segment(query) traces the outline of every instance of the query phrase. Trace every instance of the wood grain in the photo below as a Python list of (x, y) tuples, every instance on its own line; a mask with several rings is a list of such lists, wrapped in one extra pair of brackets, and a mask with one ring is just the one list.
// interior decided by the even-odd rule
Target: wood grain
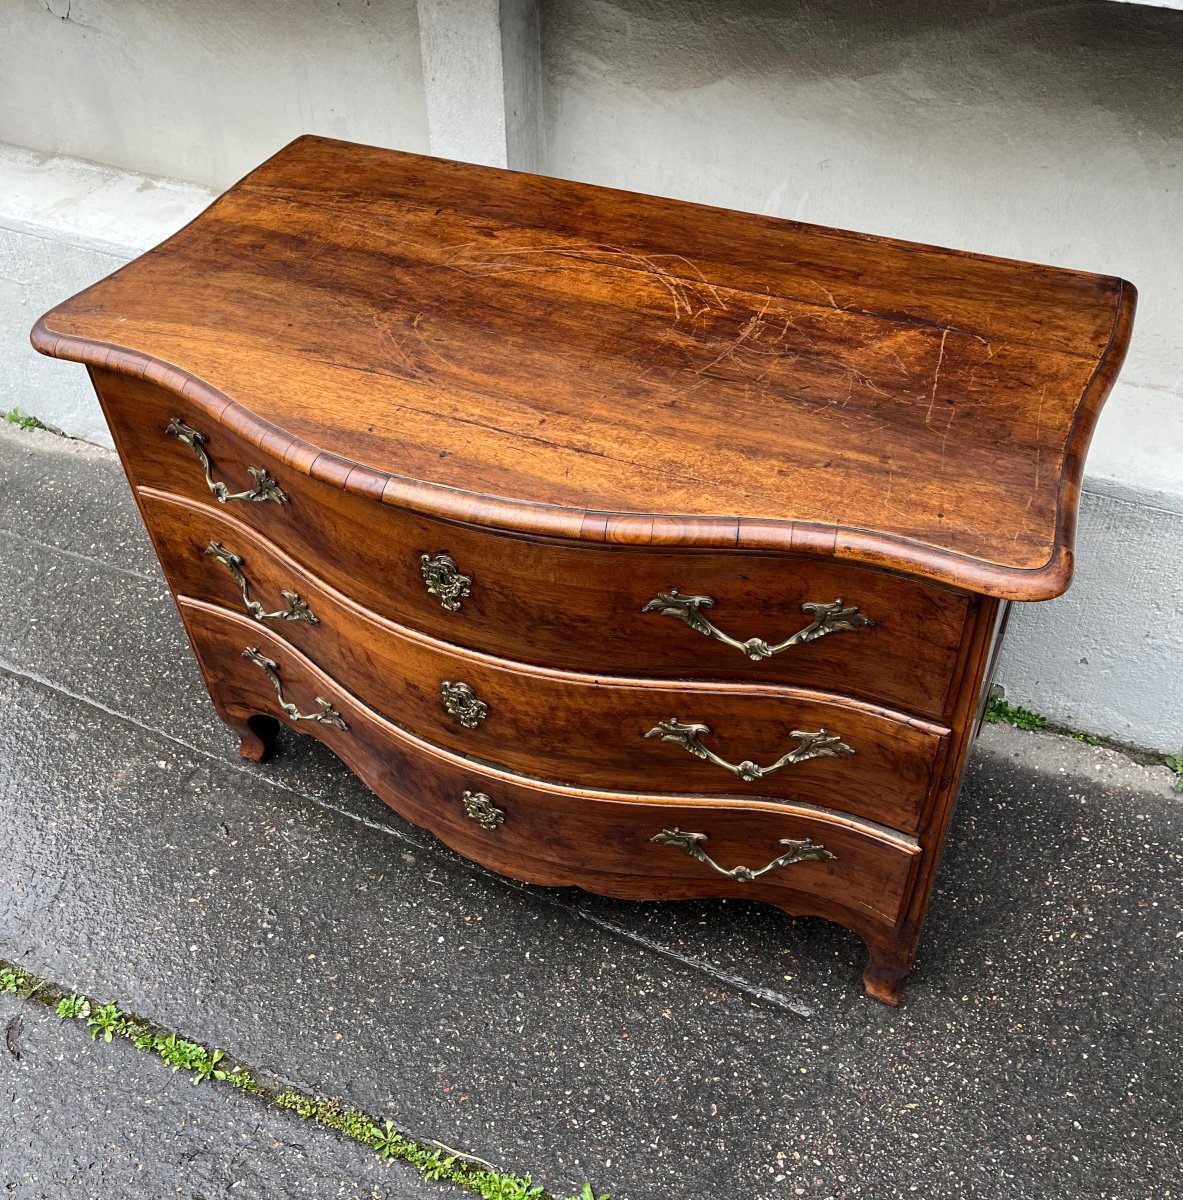
[[(389, 720), (440, 746), (532, 776), (609, 790), (690, 792), (795, 800), (838, 809), (913, 833), (920, 829), (949, 731), (886, 709), (823, 693), (751, 684), (711, 684), (582, 675), (524, 667), (519, 663), (460, 650), (372, 615), (242, 526), (218, 514), (151, 492), (141, 492), (141, 503), (172, 589), (180, 596), (242, 612), (241, 590), (230, 573), (203, 551), (217, 541), (240, 556), (254, 597), (271, 610), (282, 609), (281, 591), (295, 591), (318, 618), (318, 624), (284, 620), (268, 624), (272, 634), (298, 649), (341, 686)], [(827, 730), (855, 750), (853, 755), (794, 763), (762, 779), (746, 782), (676, 745), (643, 736), (671, 716), (709, 725), (703, 742), (728, 761), (770, 763), (796, 744), (792, 730)], [(466, 728), (446, 712), (441, 692), (443, 681), (467, 683), (489, 710), (476, 728)]]
[[(580, 545), (511, 537), (433, 520), (345, 492), (340, 484), (302, 475), (283, 459), (254, 449), (219, 425), (204, 424), (217, 476), (236, 490), (250, 485), (247, 466), (266, 466), (291, 499), (287, 505), (234, 503), (221, 508), (226, 517), (246, 524), (368, 610), (440, 639), (529, 663), (593, 674), (783, 683), (859, 697), (942, 721), (949, 706), (971, 597), (887, 573), (801, 557)], [(97, 371), (96, 384), (127, 469), (135, 485), (181, 496), (207, 507), (212, 500), (196, 460), (185, 446), (162, 432), (173, 415), (195, 422), (186, 404), (157, 386)], [(801, 604), (843, 599), (877, 622), (873, 629), (836, 633), (759, 662), (670, 618), (642, 611), (649, 600), (671, 589), (714, 597), (711, 619), (739, 640), (758, 635), (777, 642), (810, 624)], [(447, 551), (474, 583), (459, 612), (446, 612), (424, 587), (418, 555)]]
[[(471, 858), (520, 879), (634, 897), (746, 896), (841, 922), (867, 941), (866, 992), (895, 1005), (915, 954), (945, 837), (1011, 600), (1047, 599), (1068, 587), (1084, 452), (1131, 336), (1136, 293), (1124, 281), (305, 137), (276, 155), (168, 242), (46, 315), (32, 332), (39, 351), (86, 363), (219, 713), (238, 732), (244, 757), (265, 757), (282, 720), (332, 703), (349, 728), (294, 721), (329, 745), (391, 806)], [(704, 615), (733, 638), (780, 642), (812, 620), (802, 606), (843, 600), (874, 625), (821, 637), (760, 661), (647, 605), (672, 590), (713, 599)], [(670, 718), (709, 726), (701, 741), (728, 762), (777, 760), (800, 730), (837, 733), (856, 753), (796, 763), (750, 783), (645, 731)], [(278, 480), (287, 502), (217, 502), (192, 451), (164, 431), (174, 417), (204, 433), (215, 479), (238, 492), (256, 467)], [(240, 556), (255, 599), (276, 610), (286, 588), (311, 605), (319, 624), (249, 620), (235, 579), (203, 550), (214, 540)], [(450, 554), (471, 585), (453, 612), (424, 586), (420, 557)], [(778, 866), (748, 882), (726, 872), (773, 863), (784, 837), (820, 841), (837, 859)], [(444, 710), (444, 681), (469, 683), (488, 710), (471, 729)], [(723, 873), (652, 836), (672, 827), (701, 833)], [(464, 814), (462, 792), (482, 791), (505, 819), (488, 831)], [(288, 713), (245, 647), (256, 646), (277, 663)]]
[[(277, 663), (286, 698), (303, 711), (315, 711), (318, 696), (329, 696), (348, 727), (345, 731), (308, 721), (293, 726), (325, 742), (392, 808), (466, 856), (504, 874), (535, 883), (573, 885), (613, 895), (656, 898), (730, 896), (769, 901), (795, 913), (809, 913), (840, 920), (871, 942), (889, 941), (898, 916), (909, 897), (920, 854), (915, 842), (881, 827), (808, 806), (672, 795), (631, 795), (544, 784), (471, 762), (423, 741), (377, 716), (269, 631), (237, 616), (181, 601), (181, 611), (219, 711), (238, 727), (260, 714), (292, 724), (279, 709), (268, 677), (241, 656), (244, 644), (254, 646)], [(799, 863), (746, 883), (728, 879), (674, 847), (651, 842), (654, 834), (672, 828), (709, 834), (708, 850), (726, 870), (740, 864), (760, 868), (781, 853), (780, 838), (811, 839), (837, 855), (835, 861)], [(483, 793), (505, 814), (504, 824), (487, 831), (465, 816), (460, 797), (465, 790)]]
[(1132, 323), (1134, 288), (1116, 279), (972, 255), (306, 137), (282, 151), (166, 244), (45, 316), (33, 332), (38, 350), (161, 383), (184, 395), (200, 415), (219, 416), (255, 447), (283, 445), (297, 471), (319, 462), (346, 487), (422, 513), (529, 534), (621, 543), (800, 551), (908, 571), (927, 579), (1013, 599), (1046, 598), (1067, 587), (1082, 461), (1098, 413), (1124, 355)]

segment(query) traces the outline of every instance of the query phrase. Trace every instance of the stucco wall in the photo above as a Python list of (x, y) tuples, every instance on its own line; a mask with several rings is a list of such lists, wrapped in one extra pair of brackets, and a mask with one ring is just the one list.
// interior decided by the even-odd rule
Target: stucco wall
[(223, 189), (294, 137), (307, 132), (426, 152), (427, 133), (415, 0), (4, 0), (0, 5), (0, 141)]
[(1125, 276), (1141, 291), (1137, 327), (1129, 358), (1092, 443), (1079, 536), (1081, 568), (1070, 596), (1051, 604), (1019, 607), (998, 672), (1009, 697), (1068, 724), (1145, 746), (1172, 748), (1183, 742), (1183, 210), (1183, 17), (1180, 13), (1096, 3), (815, 0), (793, 4), (746, 0), (721, 5), (705, 0), (555, 0), (543, 6), (542, 38), (548, 173), (859, 230)]

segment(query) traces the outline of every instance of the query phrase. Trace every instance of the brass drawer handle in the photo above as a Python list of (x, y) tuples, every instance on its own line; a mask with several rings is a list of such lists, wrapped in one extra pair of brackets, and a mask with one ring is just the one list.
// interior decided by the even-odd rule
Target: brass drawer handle
[(710, 733), (709, 727), (700, 723), (682, 723), (675, 717), (661, 722), (644, 734), (644, 738), (655, 738), (680, 745), (695, 757), (712, 762), (733, 773), (746, 782), (751, 782), (771, 774), (785, 766), (800, 763), (814, 758), (852, 755), (856, 751), (840, 740), (840, 735), (830, 735), (823, 729), (814, 732), (792, 731), (790, 735), (801, 743), (766, 768), (748, 760), (734, 765), (718, 756), (701, 742), (700, 738)]
[(462, 793), (461, 800), (465, 815), (486, 830), (492, 831), (505, 821), (505, 813), (494, 805), (489, 796), (483, 793), (466, 790)]
[(674, 588), (667, 593), (660, 593), (643, 607), (642, 613), (655, 612), (681, 620), (691, 629), (744, 652), (751, 661), (760, 661), (797, 645), (817, 640), (832, 633), (844, 631), (857, 632), (858, 628), (873, 627), (874, 621), (860, 613), (856, 606), (846, 607), (840, 597), (830, 604), (802, 603), (801, 610), (814, 618), (810, 624), (779, 644), (771, 645), (763, 639), (754, 637), (742, 642), (724, 633), (702, 614), (701, 609), (713, 607), (715, 602), (711, 596), (697, 595), (683, 596)]
[(310, 714), (301, 714), (295, 705), (284, 700), (283, 695), (282, 683), (279, 677), (277, 664), (260, 653), (256, 648), (249, 647), (243, 651), (242, 656), (257, 665), (270, 679), (275, 689), (282, 710), (292, 721), (313, 721), (325, 724), (346, 732), (348, 727), (340, 715), (327, 701), (320, 697), (316, 699), (321, 711)]
[(460, 573), (456, 563), (447, 553), (440, 552), (433, 557), (425, 553), (420, 554), (421, 573), (428, 594), (439, 599), (442, 608), (454, 612), (461, 608), (461, 600), (470, 594), (472, 578)]
[(255, 487), (248, 491), (231, 493), (227, 485), (212, 478), (212, 465), (204, 447), (207, 440), (206, 435), (192, 428), (178, 418), (173, 418), (165, 428), (166, 435), (175, 437), (190, 448), (202, 467), (209, 490), (220, 503), (242, 500), (253, 501), (273, 501), (279, 503), (288, 503), (288, 498), (265, 469), (251, 466), (246, 469), (255, 481)]
[(246, 612), (255, 620), (261, 623), (271, 620), (302, 621), (314, 625), (320, 622), (298, 594), (282, 589), (281, 594), (288, 605), (285, 609), (273, 612), (266, 612), (261, 603), (250, 598), (248, 581), (242, 569), (244, 560), (220, 543), (211, 541), (203, 552), (224, 565), (240, 587)]
[(754, 869), (741, 865), (728, 870), (722, 867), (709, 856), (701, 846), (708, 840), (708, 835), (696, 832), (685, 832), (676, 828), (663, 830), (651, 838), (651, 842), (675, 846), (727, 878), (742, 882), (750, 882), (777, 868), (792, 865), (798, 862), (836, 860), (837, 856), (811, 840), (780, 839), (779, 844), (789, 848), (785, 853), (775, 858), (762, 868)]
[(474, 730), (488, 716), (488, 707), (486, 703), (478, 699), (471, 686), (463, 682), (442, 681), (441, 690), (445, 711), (463, 726)]

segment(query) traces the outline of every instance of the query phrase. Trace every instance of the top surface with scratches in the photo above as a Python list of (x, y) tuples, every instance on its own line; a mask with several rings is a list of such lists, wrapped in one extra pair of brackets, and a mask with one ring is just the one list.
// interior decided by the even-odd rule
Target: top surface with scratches
[(267, 161), (167, 242), (44, 316), (32, 334), (42, 352), (148, 378), (180, 393), (177, 412), (193, 425), (216, 417), (290, 466), (392, 504), (516, 532), (621, 544), (782, 550), (844, 558), (1012, 599), (1045, 599), (1068, 586), (1083, 454), (1130, 337), (1135, 291), (1123, 280), (953, 251), (307, 136)]

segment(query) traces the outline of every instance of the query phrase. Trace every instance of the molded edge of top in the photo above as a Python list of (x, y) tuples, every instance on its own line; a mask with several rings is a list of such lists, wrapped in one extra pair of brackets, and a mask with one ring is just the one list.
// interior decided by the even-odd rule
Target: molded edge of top
[(1086, 454), (1101, 410), (1126, 356), (1138, 295), (1130, 282), (1119, 279), (1114, 319), (1107, 345), (1078, 403), (1065, 445), (1052, 551), (1046, 563), (1036, 568), (1019, 568), (954, 552), (937, 545), (875, 530), (824, 523), (712, 515), (607, 512), (491, 496), (376, 470), (322, 449), (287, 433), (198, 377), (148, 353), (103, 341), (55, 332), (49, 324), (57, 312), (105, 281), (100, 281), (42, 315), (29, 334), (33, 348), (44, 355), (141, 379), (177, 394), (251, 444), (299, 472), (362, 497), (452, 522), (515, 534), (602, 545), (791, 553), (840, 560), (903, 573), (937, 584), (1007, 600), (1036, 601), (1057, 597), (1069, 587), (1073, 572), (1076, 523)]
[(175, 393), (259, 449), (301, 473), (366, 498), (452, 522), (521, 535), (627, 547), (677, 547), (702, 550), (737, 550), (802, 554), (902, 572), (927, 581), (1008, 600), (1033, 601), (1053, 598), (1068, 589), (1073, 570), (1076, 521), (1085, 456), (1099, 413), (1124, 360), (1136, 305), (1136, 289), (1123, 280), (1110, 342), (1081, 398), (1065, 447), (1065, 465), (1058, 499), (1055, 542), (1049, 561), (1039, 568), (1023, 569), (961, 555), (937, 546), (877, 531), (826, 524), (731, 517), (606, 512), (533, 503), (463, 491), (402, 476), (383, 473), (318, 448), (282, 430), (193, 375), (149, 355), (115, 345), (52, 332), (48, 324), (53, 311), (40, 318), (31, 332), (32, 346), (42, 354), (141, 379)]

